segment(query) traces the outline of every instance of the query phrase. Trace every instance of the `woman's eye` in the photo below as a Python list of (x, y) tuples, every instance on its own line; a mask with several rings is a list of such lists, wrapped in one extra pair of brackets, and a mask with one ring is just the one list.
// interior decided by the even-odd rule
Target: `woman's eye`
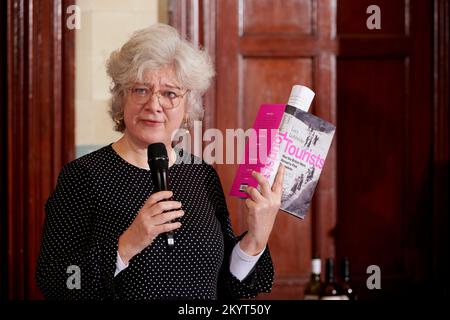
[(164, 91), (163, 94), (163, 96), (170, 99), (174, 99), (178, 97), (178, 96), (175, 92), (169, 91)]
[(134, 94), (135, 93), (139, 95), (148, 95), (149, 91), (149, 89), (145, 88), (134, 88), (133, 92), (134, 90)]

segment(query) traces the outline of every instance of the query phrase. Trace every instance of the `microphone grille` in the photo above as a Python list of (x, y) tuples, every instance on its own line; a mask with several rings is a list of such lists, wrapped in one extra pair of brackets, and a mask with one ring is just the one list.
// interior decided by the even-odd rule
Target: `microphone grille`
[(147, 153), (148, 157), (148, 161), (150, 168), (163, 169), (167, 169), (168, 167), (168, 156), (167, 152), (166, 147), (163, 143), (153, 143), (148, 146)]

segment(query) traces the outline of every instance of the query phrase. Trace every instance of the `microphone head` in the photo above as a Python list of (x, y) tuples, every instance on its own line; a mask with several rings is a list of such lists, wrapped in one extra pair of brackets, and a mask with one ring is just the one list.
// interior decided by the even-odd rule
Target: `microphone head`
[(168, 156), (165, 144), (161, 143), (153, 143), (148, 146), (147, 152), (148, 158), (148, 162), (150, 169), (154, 169), (158, 170), (163, 169), (167, 170), (168, 168)]

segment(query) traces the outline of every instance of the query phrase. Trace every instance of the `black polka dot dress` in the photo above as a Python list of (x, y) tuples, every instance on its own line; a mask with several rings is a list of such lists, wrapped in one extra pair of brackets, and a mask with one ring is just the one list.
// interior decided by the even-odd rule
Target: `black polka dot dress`
[[(229, 262), (232, 249), (241, 237), (235, 237), (232, 231), (223, 191), (215, 168), (176, 148), (177, 162), (169, 168), (170, 187), (173, 192), (173, 199), (181, 202), (185, 215), (178, 220), (183, 224), (175, 233), (175, 249), (167, 249), (165, 235), (159, 235), (152, 244), (130, 260), (129, 266), (114, 277), (119, 237), (131, 224), (142, 205), (154, 191), (150, 171), (133, 166), (120, 157), (110, 145), (71, 162), (62, 169), (55, 189), (45, 205), (46, 215), (36, 275), (38, 286), (47, 299), (119, 299), (123, 300), (164, 299), (213, 299), (255, 297), (259, 292), (270, 292), (274, 275), (271, 257), (267, 247), (251, 272), (242, 282), (229, 272)], [(80, 289), (67, 285), (68, 279), (73, 273), (68, 271), (69, 266), (78, 266), (80, 271)]]

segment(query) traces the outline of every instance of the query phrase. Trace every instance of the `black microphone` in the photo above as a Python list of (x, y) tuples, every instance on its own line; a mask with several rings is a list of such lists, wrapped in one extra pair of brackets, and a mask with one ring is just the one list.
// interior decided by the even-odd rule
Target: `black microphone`
[[(154, 186), (155, 186), (155, 192), (164, 191), (169, 190), (168, 167), (168, 157), (166, 148), (163, 143), (153, 143), (148, 146), (147, 152), (148, 158), (148, 162), (150, 169)], [(175, 245), (173, 230), (166, 233), (167, 238), (167, 242), (168, 248), (172, 249)]]

